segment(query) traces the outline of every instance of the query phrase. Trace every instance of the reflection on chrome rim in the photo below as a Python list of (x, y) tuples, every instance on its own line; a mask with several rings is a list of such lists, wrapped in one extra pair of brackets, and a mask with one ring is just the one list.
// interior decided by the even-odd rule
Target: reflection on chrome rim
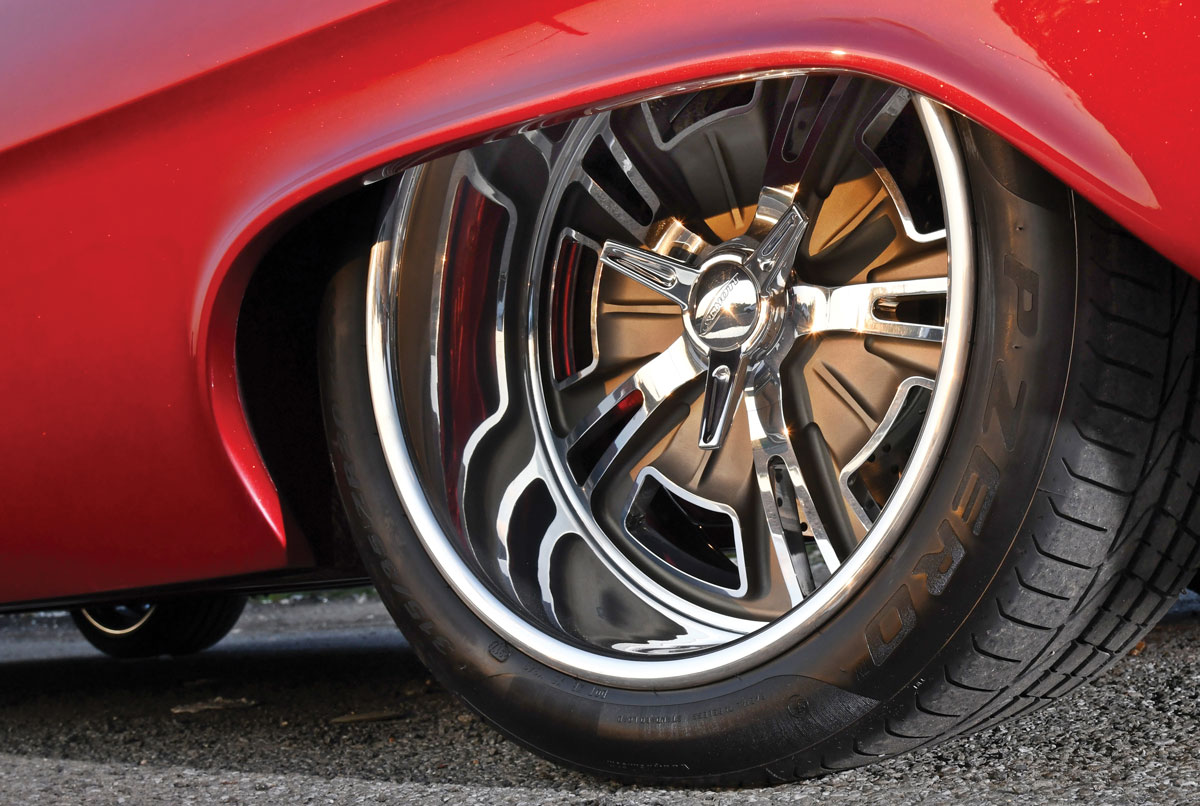
[(108, 635), (116, 636), (129, 634), (141, 628), (154, 612), (156, 605), (144, 602), (138, 603), (124, 603), (94, 606), (82, 609), (81, 612), (86, 621), (98, 630)]
[(495, 142), (410, 170), (403, 178), (372, 255), (366, 338), (372, 401), (389, 470), (422, 544), (452, 587), (475, 612), (509, 641), (557, 669), (597, 682), (666, 689), (714, 679), (751, 667), (821, 625), (870, 575), (903, 531), (932, 475), (948, 433), (965, 366), (972, 301), (971, 243), (965, 181), (949, 114), (933, 102), (894, 85), (843, 73), (800, 73), (667, 97)]

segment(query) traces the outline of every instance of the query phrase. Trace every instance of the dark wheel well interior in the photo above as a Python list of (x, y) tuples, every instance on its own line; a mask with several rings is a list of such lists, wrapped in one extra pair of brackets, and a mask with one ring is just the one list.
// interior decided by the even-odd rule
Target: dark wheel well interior
[(236, 338), (236, 359), (240, 389), (248, 420), (267, 469), (279, 491), (291, 541), (300, 538), (310, 544), (317, 567), (336, 568), (361, 576), (358, 556), (346, 532), (342, 511), (336, 500), (321, 415), (317, 366), (317, 323), (322, 299), (329, 280), (346, 262), (367, 256), (376, 236), (385, 183), (381, 182), (343, 195), (310, 212), (290, 226), (265, 253), (249, 281), (239, 314)]

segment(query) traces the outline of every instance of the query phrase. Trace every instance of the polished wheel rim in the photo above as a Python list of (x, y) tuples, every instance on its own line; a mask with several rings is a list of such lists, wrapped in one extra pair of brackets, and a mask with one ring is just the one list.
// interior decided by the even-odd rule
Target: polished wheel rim
[(971, 244), (965, 181), (948, 112), (900, 87), (850, 74), (808, 73), (696, 89), (483, 146), (415, 169), (404, 176), (372, 257), (367, 340), (372, 401), (389, 470), (424, 547), (458, 595), (505, 639), (558, 669), (597, 682), (663, 689), (722, 677), (760, 663), (828, 620), (867, 580), (900, 536), (928, 485), (948, 436), (965, 366), (972, 302)]

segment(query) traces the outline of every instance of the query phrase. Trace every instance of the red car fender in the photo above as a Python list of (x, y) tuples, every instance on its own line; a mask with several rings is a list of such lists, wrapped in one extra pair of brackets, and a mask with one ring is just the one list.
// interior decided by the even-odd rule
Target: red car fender
[(10, 452), (0, 471), (4, 501), (0, 601), (17, 601), (267, 570), (306, 560), (303, 546), (289, 540), (278, 498), (245, 423), (234, 371), (233, 337), (242, 291), (259, 255), (296, 210), (385, 163), (528, 122), (714, 77), (799, 66), (847, 68), (884, 76), (941, 100), (1006, 137), (1168, 257), (1194, 273), (1200, 272), (1200, 182), (1183, 150), (1200, 136), (1195, 86), (1198, 15), (1183, 4), (962, 2), (953, 9), (915, 0), (864, 2), (759, 2), (750, 7), (665, 0), (650, 6), (628, 0), (500, 5), (479, 0), (370, 6), (352, 0), (252, 3), (217, 0), (194, 7), (129, 0), (119, 9), (76, 0), (0, 10), (0, 145), (0, 212), (7, 263), (0, 281), (0, 390), (0, 442)]

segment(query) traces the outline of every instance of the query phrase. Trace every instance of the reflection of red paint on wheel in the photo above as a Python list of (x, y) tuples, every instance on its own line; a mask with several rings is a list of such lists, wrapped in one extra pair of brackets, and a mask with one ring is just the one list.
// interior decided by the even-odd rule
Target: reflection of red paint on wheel
[(562, 241), (554, 268), (551, 310), (547, 312), (551, 322), (553, 373), (554, 381), (560, 382), (586, 367), (594, 357), (592, 352), (590, 319), (592, 300), (591, 288), (595, 277), (597, 262), (594, 251), (566, 236)]
[[(496, 308), (486, 303), (495, 298), (503, 255), (502, 240), (508, 221), (508, 213), (464, 180), (456, 190), (441, 287), (443, 314), (439, 319), (436, 350), (439, 377), (437, 387), (439, 410), (445, 418), (440, 424), (442, 461), (450, 515), (461, 533), (465, 532), (459, 506), (458, 489), (464, 452), (467, 442), (482, 422), (499, 406), (499, 395), (496, 383)], [(471, 389), (474, 393), (453, 395), (451, 390)]]

